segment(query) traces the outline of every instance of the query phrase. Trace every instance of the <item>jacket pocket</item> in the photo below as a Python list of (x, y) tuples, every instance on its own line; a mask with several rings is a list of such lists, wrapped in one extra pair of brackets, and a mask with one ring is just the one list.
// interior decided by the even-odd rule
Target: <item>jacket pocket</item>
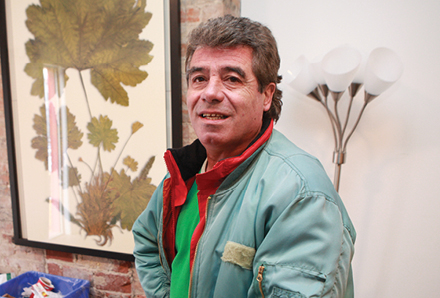
[(323, 292), (326, 279), (326, 275), (322, 273), (307, 269), (283, 264), (273, 264), (263, 263), (258, 267), (258, 271), (255, 279), (256, 285), (256, 292), (259, 293), (259, 297), (295, 298), (321, 297)]
[(273, 296), (273, 297), (278, 298), (307, 298), (305, 295), (299, 292), (296, 292), (278, 288), (279, 287), (274, 287)]

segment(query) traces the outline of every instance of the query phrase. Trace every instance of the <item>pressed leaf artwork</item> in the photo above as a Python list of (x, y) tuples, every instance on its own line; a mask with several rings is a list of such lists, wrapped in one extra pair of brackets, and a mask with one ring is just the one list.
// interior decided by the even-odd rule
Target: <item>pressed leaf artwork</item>
[(75, 0), (40, 0), (41, 5), (30, 5), (26, 11), (27, 17), (26, 24), (28, 29), (36, 37), (26, 42), (26, 51), (31, 63), (26, 64), (25, 72), (35, 80), (31, 91), (32, 95), (44, 96), (44, 81), (42, 69), (45, 64), (60, 66), (65, 69), (72, 68), (79, 71), (90, 70), (91, 82), (99, 91), (105, 100), (125, 106), (129, 106), (129, 98), (122, 84), (128, 86), (135, 86), (145, 80), (148, 75), (145, 71), (139, 70), (140, 66), (148, 64), (153, 58), (149, 53), (154, 46), (150, 41), (140, 40), (138, 36), (151, 19), (152, 13), (145, 12), (146, 0)]
[[(146, 11), (146, 0), (40, 0), (40, 5), (30, 5), (26, 10), (26, 25), (33, 37), (24, 44), (29, 61), (25, 67), (25, 72), (34, 80), (30, 91), (32, 95), (44, 98), (48, 94), (44, 71), (48, 67), (55, 67), (60, 70), (63, 82), (68, 85), (70, 80), (66, 73), (67, 68), (78, 72), (82, 88), (81, 96), (77, 96), (72, 104), (85, 106), (84, 113), (89, 119), (87, 123), (78, 123), (79, 119), (66, 105), (56, 108), (46, 101), (34, 115), (33, 126), (36, 135), (31, 141), (31, 146), (35, 151), (35, 158), (43, 163), (45, 170), (53, 173), (56, 166), (60, 169), (57, 173), (60, 186), (71, 189), (77, 201), (76, 211), (71, 212), (66, 205), (59, 208), (60, 212), (68, 212), (71, 223), (78, 225), (86, 237), (93, 236), (99, 246), (110, 245), (114, 237), (112, 229), (117, 228), (130, 231), (135, 220), (147, 205), (156, 187), (148, 176), (155, 159), (152, 155), (139, 171), (139, 162), (129, 155), (122, 157), (131, 137), (145, 125), (133, 118), (131, 127), (116, 127), (109, 115), (99, 114), (93, 115), (91, 111), (91, 102), (102, 101), (117, 105), (121, 109), (128, 108), (130, 102), (126, 87), (134, 87), (147, 79), (149, 73), (139, 68), (152, 62), (153, 56), (149, 54), (153, 48), (153, 42), (140, 39), (139, 35), (148, 24), (153, 14)], [(98, 92), (99, 96), (89, 97), (83, 75), (86, 71), (90, 73), (90, 83)], [(58, 140), (68, 140), (63, 152), (67, 157), (58, 160), (54, 152)], [(104, 163), (102, 157), (103, 152), (113, 153), (116, 160), (109, 165)], [(128, 138), (121, 144), (120, 131), (130, 132)], [(73, 149), (80, 158), (75, 160), (69, 158)], [(88, 173), (80, 173), (79, 164), (88, 169)], [(115, 169), (120, 159), (124, 168)]]

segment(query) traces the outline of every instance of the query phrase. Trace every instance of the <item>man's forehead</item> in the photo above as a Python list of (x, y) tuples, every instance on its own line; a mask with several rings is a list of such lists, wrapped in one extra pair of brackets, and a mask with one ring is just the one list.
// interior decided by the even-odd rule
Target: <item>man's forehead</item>
[(213, 66), (218, 70), (223, 71), (232, 71), (236, 72), (241, 69), (240, 73), (244, 73), (246, 68), (252, 67), (252, 49), (249, 47), (240, 46), (238, 47), (200, 47), (196, 49), (189, 64), (189, 70), (196, 71), (210, 71)]

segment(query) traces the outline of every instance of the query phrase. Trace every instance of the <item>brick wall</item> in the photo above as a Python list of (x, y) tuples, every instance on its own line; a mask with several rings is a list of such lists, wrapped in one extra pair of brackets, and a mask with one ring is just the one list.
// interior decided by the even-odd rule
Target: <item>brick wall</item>
[[(88, 279), (91, 283), (90, 297), (145, 297), (132, 262), (122, 261), (69, 253), (46, 250), (16, 245), (12, 243), (13, 231), (12, 210), (9, 183), (8, 165), (3, 104), (3, 91), (0, 73), (0, 272), (12, 272), (18, 275), (31, 270), (69, 277)], [(240, 0), (181, 0), (181, 9), (182, 57), (185, 53), (187, 33), (201, 22), (213, 17), (227, 14), (240, 15)], [(186, 107), (183, 100), (183, 141), (186, 145), (196, 138), (190, 126)], [(182, 75), (183, 85), (183, 99), (186, 92), (186, 83)]]

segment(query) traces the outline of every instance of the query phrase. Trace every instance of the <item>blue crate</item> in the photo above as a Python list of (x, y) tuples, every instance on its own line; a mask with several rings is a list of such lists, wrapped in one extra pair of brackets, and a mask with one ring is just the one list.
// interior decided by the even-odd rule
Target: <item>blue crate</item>
[(22, 297), (21, 294), (23, 292), (23, 288), (27, 288), (36, 283), (37, 283), (40, 277), (45, 277), (51, 280), (54, 287), (54, 292), (61, 292), (64, 298), (88, 298), (89, 296), (90, 282), (86, 280), (73, 278), (65, 277), (49, 274), (33, 271), (29, 271), (18, 276), (0, 285), (0, 296), (2, 296), (6, 293), (17, 298)]

